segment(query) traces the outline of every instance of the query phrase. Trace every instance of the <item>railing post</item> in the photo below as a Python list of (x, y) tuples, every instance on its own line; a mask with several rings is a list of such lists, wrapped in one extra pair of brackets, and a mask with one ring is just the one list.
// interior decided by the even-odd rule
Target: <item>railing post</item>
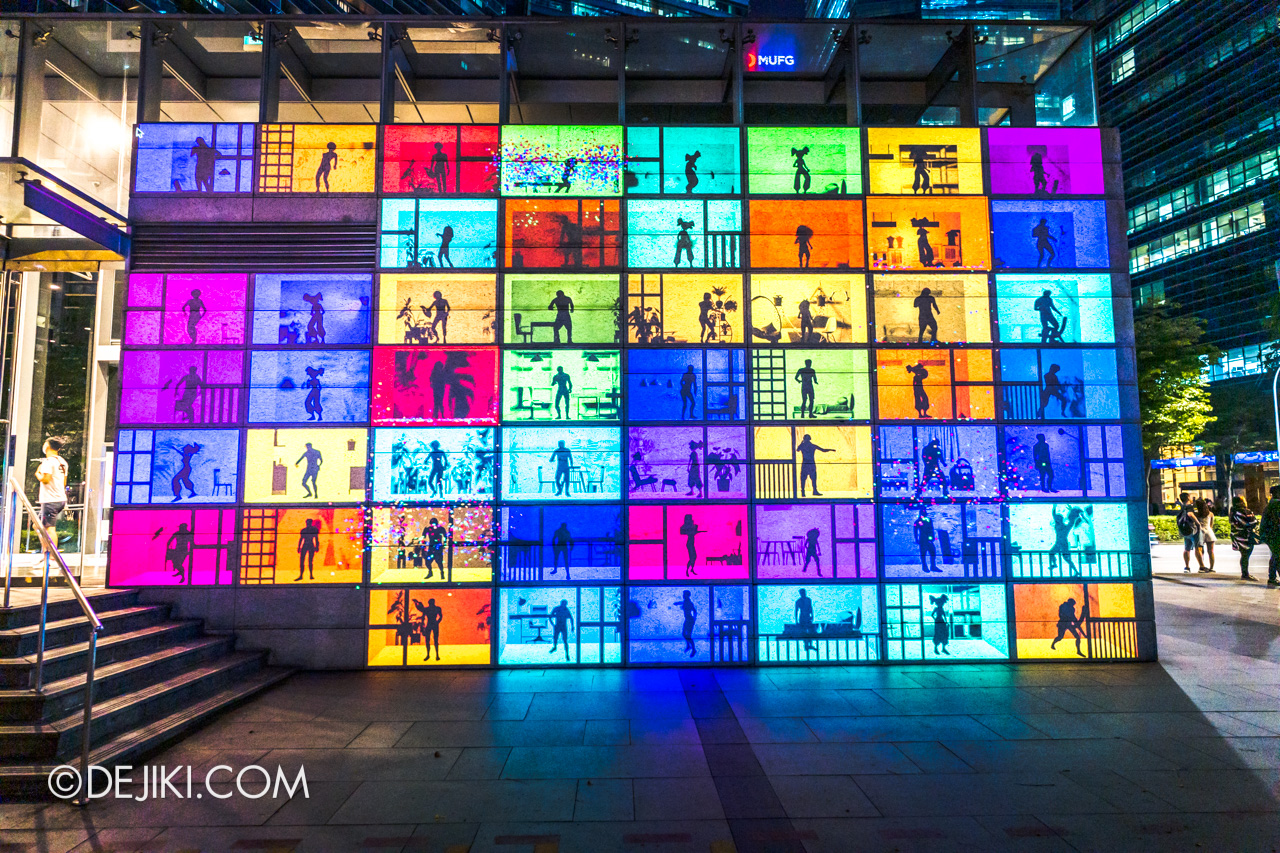
[(34, 682), (34, 689), (37, 693), (43, 689), (43, 666), (45, 651), (50, 561), (50, 554), (46, 546), (41, 598), (36, 668)]
[(91, 732), (93, 692), (96, 664), (96, 650), (98, 631), (91, 621), (89, 626), (89, 641), (82, 729), (82, 746), (80, 767), (81, 791), (76, 801), (76, 805), (87, 805), (89, 801), (88, 795), (89, 781), (89, 766), (91, 746)]
[(14, 542), (15, 531), (14, 520), (17, 510), (17, 500), (10, 485), (6, 482), (4, 488), (3, 552), (3, 556), (6, 566), (3, 605), (5, 609), (9, 608), (13, 566)]

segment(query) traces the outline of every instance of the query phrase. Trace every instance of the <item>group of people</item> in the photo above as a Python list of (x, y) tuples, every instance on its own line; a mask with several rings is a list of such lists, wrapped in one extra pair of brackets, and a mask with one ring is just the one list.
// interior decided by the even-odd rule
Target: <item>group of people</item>
[[(1250, 574), (1249, 564), (1253, 551), (1259, 543), (1267, 545), (1271, 555), (1268, 567), (1268, 586), (1280, 586), (1280, 485), (1270, 488), (1270, 499), (1259, 520), (1242, 496), (1233, 497), (1229, 513), (1231, 547), (1239, 553), (1241, 578), (1245, 580), (1257, 580)], [(1178, 530), (1183, 539), (1184, 572), (1191, 573), (1191, 558), (1194, 553), (1200, 574), (1216, 572), (1214, 547), (1218, 540), (1214, 532), (1215, 506), (1202, 498), (1193, 501), (1187, 491), (1180, 494), (1180, 505), (1176, 518)]]

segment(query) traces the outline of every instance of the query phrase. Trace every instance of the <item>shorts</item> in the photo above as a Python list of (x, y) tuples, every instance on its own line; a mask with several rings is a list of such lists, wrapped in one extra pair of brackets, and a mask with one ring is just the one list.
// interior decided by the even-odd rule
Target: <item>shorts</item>
[(44, 527), (54, 527), (66, 509), (66, 502), (57, 502), (55, 503), (40, 503), (40, 514), (41, 522)]
[(1206, 526), (1202, 532), (1202, 536), (1204, 544), (1212, 544), (1216, 543), (1217, 539), (1216, 535), (1213, 533), (1212, 529)]
[(1183, 537), (1184, 547), (1184, 551), (1190, 552), (1197, 548), (1202, 546), (1204, 540), (1202, 531), (1199, 531), (1194, 534)]

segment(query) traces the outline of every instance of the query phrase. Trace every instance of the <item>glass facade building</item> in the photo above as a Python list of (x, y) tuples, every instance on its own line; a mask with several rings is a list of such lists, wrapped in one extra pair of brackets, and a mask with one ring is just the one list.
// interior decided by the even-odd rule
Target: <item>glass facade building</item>
[(1155, 655), (1118, 140), (1095, 121), (1088, 30), (1063, 24), (874, 22), (735, 23), (508, 20), (469, 27), (405, 20), (328, 23), (137, 18), (126, 25), (140, 48), (120, 180), (130, 240), (119, 273), (97, 272), (101, 432), (86, 431), (104, 507), (94, 533), (109, 555), (105, 581), (174, 602), (304, 665), (368, 667), (857, 663), (954, 660), (1149, 659)]

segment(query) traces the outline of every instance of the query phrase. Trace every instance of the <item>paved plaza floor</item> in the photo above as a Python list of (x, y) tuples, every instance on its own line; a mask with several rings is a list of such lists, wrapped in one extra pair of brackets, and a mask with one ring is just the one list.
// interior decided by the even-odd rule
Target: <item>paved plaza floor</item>
[(214, 765), (306, 768), (309, 795), (107, 801), (88, 806), (0, 804), (0, 851), (501, 851), (659, 851), (1073, 851), (1270, 851), (1280, 849), (1280, 589), (1241, 582), (1233, 566), (1216, 575), (1163, 574), (1180, 549), (1159, 547), (1155, 582), (1161, 662), (1148, 665), (996, 665), (716, 670), (305, 673), (224, 717), (152, 761), (156, 766), (193, 766), (197, 781)]

